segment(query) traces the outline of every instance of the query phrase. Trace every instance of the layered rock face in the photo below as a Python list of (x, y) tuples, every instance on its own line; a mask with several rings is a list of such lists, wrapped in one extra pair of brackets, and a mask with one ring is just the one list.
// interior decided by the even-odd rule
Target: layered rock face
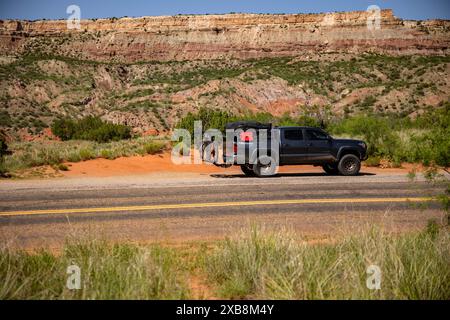
[(368, 28), (367, 20), (372, 18), (374, 14), (365, 11), (322, 14), (300, 14), (278, 15), (245, 14), (203, 15), (86, 20), (81, 20), (81, 30), (67, 29), (67, 20), (49, 21), (0, 21), (0, 54), (22, 53), (35, 50), (56, 54), (101, 61), (133, 62), (155, 60), (159, 61), (205, 59), (242, 58), (242, 59), (281, 56), (294, 56), (310, 52), (329, 52), (342, 51), (354, 53), (369, 51), (393, 54), (448, 54), (450, 39), (450, 21), (439, 20), (421, 21), (406, 21), (396, 18), (391, 10), (381, 10), (380, 15), (380, 28)]
[(389, 9), (380, 12), (379, 29), (372, 13), (359, 12), (321, 14), (277, 15), (242, 14), (81, 20), (81, 30), (67, 29), (67, 21), (0, 21), (0, 130), (17, 137), (39, 134), (56, 119), (65, 117), (80, 118), (90, 115), (99, 116), (108, 121), (129, 125), (139, 134), (169, 132), (189, 112), (196, 112), (203, 107), (226, 111), (233, 114), (268, 113), (280, 117), (287, 114), (293, 117), (304, 115), (319, 116), (329, 112), (338, 117), (374, 113), (415, 117), (430, 107), (438, 107), (449, 100), (450, 84), (450, 20), (404, 21), (395, 17)]

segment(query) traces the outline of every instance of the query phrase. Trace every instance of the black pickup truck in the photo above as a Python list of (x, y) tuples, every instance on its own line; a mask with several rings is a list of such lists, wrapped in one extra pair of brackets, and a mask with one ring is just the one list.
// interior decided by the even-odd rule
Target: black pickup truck
[[(359, 174), (361, 161), (367, 159), (367, 146), (365, 142), (359, 140), (345, 139), (335, 139), (321, 129), (312, 127), (272, 127), (272, 125), (246, 121), (230, 123), (226, 126), (227, 131), (233, 130), (240, 133), (234, 134), (233, 148), (224, 146), (223, 156), (224, 166), (239, 165), (245, 175), (262, 177), (276, 174), (278, 166), (307, 164), (309, 165), (322, 166), (325, 172), (332, 175), (339, 174), (348, 176)], [(264, 139), (267, 135), (266, 143), (262, 144), (258, 138), (262, 129), (264, 133)]]

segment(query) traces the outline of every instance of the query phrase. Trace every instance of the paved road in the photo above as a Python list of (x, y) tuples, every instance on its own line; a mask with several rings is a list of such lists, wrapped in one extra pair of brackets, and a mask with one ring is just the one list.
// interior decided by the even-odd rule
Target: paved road
[(389, 176), (333, 177), (311, 174), (305, 175), (297, 174), (264, 179), (248, 178), (238, 175), (204, 177), (199, 179), (185, 178), (166, 179), (159, 177), (152, 181), (136, 177), (124, 179), (118, 178), (111, 180), (100, 179), (9, 182), (0, 186), (0, 223), (38, 223), (42, 221), (56, 221), (69, 215), (73, 219), (103, 220), (146, 217), (203, 215), (206, 211), (209, 215), (233, 214), (270, 211), (292, 211), (296, 212), (334, 210), (348, 207), (365, 209), (382, 208), (409, 208), (412, 202), (424, 202), (426, 198), (439, 193), (440, 189), (423, 181), (412, 183), (402, 176)]
[[(127, 234), (134, 234), (133, 228), (140, 228), (165, 221), (170, 221), (181, 227), (189, 228), (187, 218), (193, 218), (195, 222), (190, 233), (203, 232), (198, 224), (207, 221), (210, 235), (216, 221), (222, 221), (226, 216), (235, 222), (244, 217), (264, 217), (270, 221), (273, 217), (286, 219), (286, 217), (299, 220), (302, 216), (333, 217), (334, 214), (346, 212), (364, 214), (390, 212), (397, 212), (401, 219), (425, 219), (420, 215), (408, 216), (408, 212), (413, 212), (430, 197), (441, 192), (440, 188), (419, 180), (413, 183), (407, 180), (405, 176), (387, 175), (364, 175), (356, 177), (332, 177), (321, 174), (287, 174), (272, 178), (247, 178), (239, 174), (171, 177), (165, 175), (116, 178), (66, 179), (38, 181), (0, 181), (0, 228), (5, 232), (17, 231), (23, 238), (24, 232), (33, 238), (57, 235), (58, 230), (53, 233), (47, 231), (57, 226), (83, 224), (113, 226)], [(427, 209), (437, 214), (437, 204), (431, 202)]]

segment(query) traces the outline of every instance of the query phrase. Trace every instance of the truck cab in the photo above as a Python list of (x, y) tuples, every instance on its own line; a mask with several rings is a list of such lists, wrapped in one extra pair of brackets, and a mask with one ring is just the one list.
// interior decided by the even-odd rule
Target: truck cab
[(280, 165), (293, 164), (319, 164), (321, 165), (326, 163), (331, 164), (338, 162), (343, 155), (350, 153), (358, 157), (360, 161), (366, 159), (367, 147), (364, 141), (348, 139), (336, 139), (331, 136), (320, 128), (310, 127), (279, 127), (281, 140), (280, 149)]

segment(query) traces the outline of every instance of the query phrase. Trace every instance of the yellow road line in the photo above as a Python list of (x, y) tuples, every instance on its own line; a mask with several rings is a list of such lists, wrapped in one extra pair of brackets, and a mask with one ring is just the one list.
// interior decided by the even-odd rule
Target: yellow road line
[(388, 203), (393, 202), (420, 202), (433, 200), (433, 198), (427, 197), (418, 197), (408, 198), (405, 197), (401, 198), (351, 198), (317, 199), (299, 199), (277, 200), (266, 200), (248, 201), (226, 202), (198, 203), (176, 204), (146, 205), (138, 206), (124, 206), (108, 207), (86, 208), (60, 209), (48, 209), (38, 210), (18, 211), (0, 212), (0, 216), (44, 215), (51, 214), (64, 214), (87, 213), (92, 213), (128, 211), (145, 211), (152, 210), (175, 209), (201, 208), (218, 207), (252, 206), (276, 205), (299, 204), (343, 203), (369, 203), (384, 202)]

